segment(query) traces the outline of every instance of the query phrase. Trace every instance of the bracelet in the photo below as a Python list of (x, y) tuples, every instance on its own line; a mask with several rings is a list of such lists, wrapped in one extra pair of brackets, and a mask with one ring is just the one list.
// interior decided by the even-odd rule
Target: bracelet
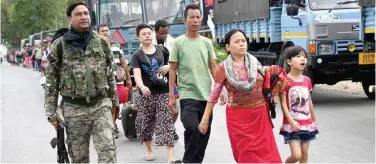
[(208, 120), (206, 119), (202, 119), (201, 122), (204, 123), (208, 123)]

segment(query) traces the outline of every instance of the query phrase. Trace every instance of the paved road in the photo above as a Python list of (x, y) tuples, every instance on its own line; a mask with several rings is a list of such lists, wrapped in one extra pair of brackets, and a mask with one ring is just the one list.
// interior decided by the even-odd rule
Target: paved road
[[(48, 124), (44, 115), (43, 102), (44, 99), (43, 90), (39, 85), (39, 74), (33, 71), (15, 67), (8, 66), (4, 63), (1, 67), (1, 162), (5, 162), (54, 163), (56, 162), (56, 151), (50, 147), (49, 142), (55, 135), (55, 130)], [(351, 95), (339, 92), (333, 93), (320, 90), (314, 90), (314, 97), (320, 133), (317, 141), (312, 142), (310, 149), (310, 161), (315, 163), (328, 162), (342, 163), (347, 162), (360, 162), (375, 163), (375, 105), (374, 101), (367, 100), (364, 94), (358, 95)], [(226, 128), (225, 121), (225, 112), (224, 107), (216, 107), (215, 109), (212, 135), (208, 147), (206, 157), (204, 162), (209, 163), (234, 163), (233, 159)], [(144, 163), (143, 157), (145, 150), (137, 141), (131, 141), (127, 140), (121, 131), (120, 137), (117, 141), (118, 149), (118, 163)], [(277, 128), (274, 129), (275, 135), (282, 159), (285, 159), (289, 154), (289, 147), (283, 143), (282, 137), (278, 135), (278, 128), (282, 123), (281, 112), (278, 112), (277, 117), (274, 123)], [(166, 162), (167, 158), (164, 147), (155, 147), (156, 163)], [(181, 158), (183, 153), (183, 139), (181, 138), (177, 143), (175, 147), (176, 151), (176, 157)], [(91, 162), (96, 163), (97, 159), (94, 147), (92, 145), (91, 152)], [(183, 128), (179, 120), (177, 126), (178, 133), (181, 137), (183, 133)]]

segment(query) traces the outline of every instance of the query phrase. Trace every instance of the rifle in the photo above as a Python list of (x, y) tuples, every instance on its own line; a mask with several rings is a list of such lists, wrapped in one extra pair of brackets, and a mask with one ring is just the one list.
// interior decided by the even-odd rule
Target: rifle
[(67, 151), (65, 145), (65, 137), (64, 125), (61, 121), (56, 128), (57, 133), (57, 137), (53, 138), (50, 143), (53, 149), (54, 148), (57, 146), (57, 162), (60, 163), (70, 163)]

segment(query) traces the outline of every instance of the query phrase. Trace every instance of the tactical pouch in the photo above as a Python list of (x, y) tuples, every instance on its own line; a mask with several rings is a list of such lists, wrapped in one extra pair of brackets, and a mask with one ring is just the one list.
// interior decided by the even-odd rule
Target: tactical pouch
[(61, 76), (59, 85), (61, 95), (66, 96), (73, 96), (75, 95), (75, 91), (74, 80), (72, 78), (72, 74), (68, 71), (64, 71)]
[(102, 95), (107, 95), (108, 93), (109, 86), (108, 81), (107, 68), (99, 65), (96, 65), (95, 67), (95, 71), (93, 71), (94, 86), (98, 93)]
[(85, 75), (84, 71), (83, 71), (79, 69), (73, 69), (73, 76), (75, 84), (75, 95), (81, 97), (86, 97), (87, 89), (86, 83), (85, 80)]

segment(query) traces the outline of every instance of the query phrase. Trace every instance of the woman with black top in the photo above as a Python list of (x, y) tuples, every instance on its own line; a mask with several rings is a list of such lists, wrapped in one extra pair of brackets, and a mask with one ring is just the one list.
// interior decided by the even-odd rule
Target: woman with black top
[(152, 44), (152, 29), (149, 25), (141, 24), (136, 27), (136, 34), (142, 45), (140, 49), (133, 53), (131, 62), (133, 69), (135, 81), (138, 87), (141, 91), (141, 96), (137, 103), (138, 109), (138, 113), (136, 119), (136, 128), (137, 136), (141, 144), (145, 143), (147, 151), (147, 153), (144, 160), (151, 161), (155, 160), (152, 150), (152, 146), (151, 142), (155, 129), (156, 140), (156, 144), (161, 145), (165, 145), (167, 149), (169, 163), (181, 163), (181, 161), (174, 158), (174, 127), (172, 117), (172, 110), (171, 112), (168, 106), (169, 98), (168, 78), (167, 80), (169, 68), (168, 61), (169, 55), (168, 50), (161, 46), (156, 46)]

